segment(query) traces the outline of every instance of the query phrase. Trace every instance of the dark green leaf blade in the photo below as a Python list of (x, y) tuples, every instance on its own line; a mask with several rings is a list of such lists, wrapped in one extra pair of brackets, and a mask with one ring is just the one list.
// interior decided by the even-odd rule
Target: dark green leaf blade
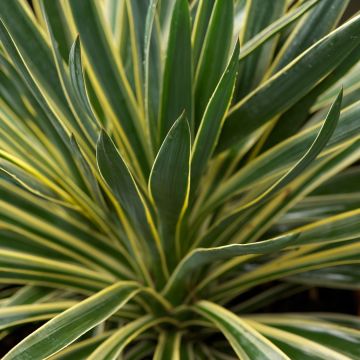
[(180, 262), (170, 278), (166, 286), (163, 291), (164, 295), (172, 302), (176, 304), (180, 303), (187, 291), (185, 284), (190, 274), (194, 271), (211, 262), (228, 259), (242, 255), (255, 254), (264, 254), (270, 252), (279, 251), (289, 245), (296, 240), (297, 235), (291, 235), (259, 242), (252, 244), (234, 244), (211, 248), (199, 248), (191, 252)]
[[(127, 217), (127, 221), (131, 224), (134, 232), (138, 234), (139, 239), (134, 239), (130, 232), (128, 247), (141, 264), (146, 253), (147, 245), (151, 249), (151, 253), (154, 258), (152, 266), (156, 269), (156, 273), (161, 279), (163, 275), (160, 267), (165, 265), (162, 256), (162, 251), (156, 235), (154, 233), (151, 215), (141, 194), (127, 166), (116, 147), (109, 136), (102, 130), (97, 145), (97, 161), (100, 172), (106, 183), (112, 191), (120, 206), (124, 211)], [(146, 269), (142, 267), (142, 271), (146, 273)], [(142, 246), (142, 252), (139, 246)]]
[(195, 81), (195, 117), (196, 127), (198, 127), (209, 100), (223, 72), (228, 61), (228, 57), (232, 41), (234, 10), (233, 0), (216, 0), (209, 23), (198, 65), (196, 70)]
[(93, 123), (93, 124), (98, 126), (99, 122), (95, 115), (90, 102), (87, 92), (85, 83), (85, 79), (83, 71), (83, 66), (81, 56), (81, 51), (80, 40), (79, 35), (73, 44), (72, 44), (69, 55), (69, 69), (71, 85), (79, 103), (83, 106), (82, 107), (86, 112), (89, 118)]
[[(327, 116), (316, 138), (308, 150), (294, 166), (284, 175), (260, 195), (245, 204), (240, 206), (233, 211), (229, 218), (253, 206), (260, 205), (265, 202), (282, 189), (292, 181), (302, 174), (305, 169), (312, 163), (324, 148), (333, 134), (337, 125), (340, 115), (341, 106), (343, 91), (341, 90), (332, 106), (331, 107)], [(225, 218), (224, 225), (228, 221)]]
[(224, 308), (208, 301), (203, 300), (197, 303), (193, 307), (194, 311), (198, 313), (211, 322), (223, 333), (240, 359), (262, 359), (285, 360), (289, 360), (291, 359), (277, 347), (263, 336), (246, 322), (231, 312)]
[(143, 130), (141, 124), (139, 110), (136, 103), (135, 97), (126, 78), (123, 66), (114, 50), (113, 44), (109, 40), (101, 24), (103, 20), (100, 5), (94, 0), (85, 1), (69, 0), (68, 3), (78, 31), (93, 74), (95, 75), (99, 90), (102, 94), (103, 98), (110, 105), (111, 109), (109, 113), (113, 114), (112, 118), (116, 130), (117, 128), (129, 142), (126, 148), (127, 154), (131, 155), (133, 161), (137, 161), (140, 165), (143, 175), (148, 173), (149, 167)]
[(159, 144), (160, 144), (177, 118), (178, 118), (184, 110), (189, 120), (190, 127), (193, 128), (192, 121), (193, 116), (192, 103), (192, 67), (191, 44), (190, 22), (189, 7), (187, 0), (177, 0), (174, 7), (170, 28), (170, 33), (166, 53), (166, 57), (162, 88), (159, 125)]
[(234, 88), (236, 78), (239, 52), (239, 44), (237, 44), (230, 61), (217, 86), (211, 98), (210, 99), (201, 122), (195, 139), (191, 163), (191, 192), (194, 193), (196, 191), (198, 183), (203, 172), (206, 167), (211, 156), (216, 146), (223, 122), (230, 104)]
[(271, 72), (275, 73), (285, 66), (305, 50), (331, 31), (339, 20), (347, 7), (349, 2), (348, 0), (342, 1), (324, 0), (316, 4), (315, 8), (298, 23), (293, 31), (289, 36), (286, 42), (274, 62)]
[(193, 55), (194, 67), (196, 70), (201, 53), (202, 48), (204, 43), (204, 40), (208, 26), (209, 21), (212, 13), (213, 7), (215, 0), (199, 0), (198, 2), (196, 14), (194, 21), (192, 32)]
[[(271, 61), (275, 46), (277, 42), (277, 38), (273, 37), (240, 62), (240, 68), (239, 85), (237, 88), (236, 98), (238, 99), (249, 93), (252, 89), (258, 85), (265, 73)], [(246, 15), (244, 32), (242, 32), (241, 43), (245, 45), (266, 27), (271, 25), (282, 16), (285, 10), (286, 1), (282, 0), (274, 1), (252, 0), (248, 2), (248, 7)]]
[(3, 358), (4, 360), (35, 359), (44, 359), (57, 352), (74, 341), (83, 334), (98, 324), (106, 319), (118, 310), (138, 293), (138, 285), (133, 282), (118, 282), (72, 307), (51, 320), (27, 337), (16, 346)]
[(256, 89), (235, 106), (232, 109), (227, 120), (225, 122), (219, 143), (218, 150), (223, 150), (245, 138), (259, 128), (278, 114), (286, 110), (293, 105), (311, 90), (319, 81), (336, 67), (340, 62), (344, 60), (349, 53), (360, 44), (360, 16), (356, 16), (339, 28), (322, 39), (295, 59), (295, 60)]
[(116, 331), (105, 341), (92, 352), (87, 358), (89, 360), (113, 360), (118, 359), (126, 345), (139, 336), (143, 332), (152, 327), (155, 326), (163, 320), (160, 318), (155, 318), (151, 315), (146, 315), (134, 321), (127, 324)]
[(152, 168), (149, 180), (149, 191), (155, 204), (158, 213), (160, 228), (160, 233), (167, 258), (174, 258), (175, 241), (177, 226), (186, 208), (188, 200), (190, 183), (190, 153), (191, 149), (190, 138), (190, 131), (185, 114), (182, 114), (172, 127), (166, 137), (159, 151)]
[(180, 359), (180, 348), (181, 332), (175, 332), (169, 331), (171, 332), (164, 332), (160, 334), (158, 343), (155, 352), (153, 359), (156, 360)]

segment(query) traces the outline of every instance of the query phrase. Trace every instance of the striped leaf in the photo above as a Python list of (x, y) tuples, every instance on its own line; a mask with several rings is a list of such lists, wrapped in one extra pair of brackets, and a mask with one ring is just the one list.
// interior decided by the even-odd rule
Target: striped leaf
[(162, 319), (157, 319), (151, 316), (144, 316), (124, 326), (120, 329), (116, 331), (105, 341), (92, 352), (88, 358), (90, 360), (109, 360), (113, 359), (114, 360), (118, 358), (127, 344), (137, 337), (143, 332), (152, 327), (157, 325), (157, 324), (161, 323)]
[(214, 91), (226, 66), (231, 46), (233, 30), (233, 20), (234, 8), (232, 0), (227, 0), (219, 1), (215, 1), (205, 37), (196, 71), (195, 78), (195, 111), (196, 127), (198, 127), (210, 98)]
[(159, 122), (159, 135), (158, 144), (161, 144), (166, 135), (178, 117), (185, 111), (185, 114), (189, 120), (190, 128), (194, 129), (193, 122), (192, 87), (191, 83), (192, 71), (190, 22), (188, 5), (186, 0), (176, 0), (175, 3), (171, 20), (169, 39), (167, 43), (166, 57), (166, 61), (164, 65), (164, 70), (161, 94), (161, 98)]
[(126, 282), (120, 282), (105, 289), (55, 317), (23, 340), (7, 354), (5, 355), (4, 359), (41, 358), (46, 358), (55, 353), (74, 341), (83, 334), (113, 314), (118, 310), (138, 292), (138, 287), (136, 283)]
[(246, 322), (229, 311), (213, 303), (206, 301), (202, 301), (194, 305), (194, 310), (215, 325), (218, 330), (222, 332), (227, 339), (239, 358), (240, 359), (248, 360), (256, 358), (287, 359), (291, 359), (287, 355), (269, 341), (256, 330), (249, 326)]
[[(175, 251), (179, 251), (180, 244), (176, 244), (176, 238), (177, 226), (186, 208), (189, 194), (190, 176), (190, 133), (188, 124), (184, 113), (173, 125), (165, 139), (156, 157), (149, 179), (149, 191), (153, 200), (158, 213), (160, 230), (164, 251), (167, 256)], [(173, 262), (169, 266), (171, 267), (175, 266)]]
[[(285, 68), (268, 80), (232, 108), (225, 123), (220, 140), (219, 150), (223, 150), (245, 138), (276, 115), (286, 110), (313, 88), (320, 79), (331, 71), (355, 48), (359, 45), (360, 40), (354, 35), (358, 32), (360, 25), (359, 17), (356, 17), (316, 43), (310, 48), (299, 56)], [(330, 59), (324, 64), (323, 60), (324, 58)], [(344, 40), (351, 38), (351, 41)], [(311, 71), (307, 70), (311, 67)]]

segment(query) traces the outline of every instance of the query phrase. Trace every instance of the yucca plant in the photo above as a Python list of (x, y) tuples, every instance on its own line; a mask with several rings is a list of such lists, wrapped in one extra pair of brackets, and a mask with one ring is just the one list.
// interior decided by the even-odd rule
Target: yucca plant
[(360, 320), (350, 315), (323, 313), (266, 313), (271, 304), (316, 286), (346, 289), (359, 289), (360, 228), (360, 140), (360, 15), (338, 25), (349, 2), (345, 0), (192, 0), (32, 0), (1, 0), (0, 103), (0, 343), (3, 350), (12, 338), (22, 340), (5, 354), (4, 360), (78, 359), (148, 359), (321, 359), (360, 359)]

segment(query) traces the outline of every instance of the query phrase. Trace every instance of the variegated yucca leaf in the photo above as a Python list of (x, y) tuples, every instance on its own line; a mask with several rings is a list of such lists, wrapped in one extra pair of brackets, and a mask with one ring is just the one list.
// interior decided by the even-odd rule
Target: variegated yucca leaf
[(312, 313), (263, 313), (267, 306), (317, 286), (353, 290), (360, 290), (360, 14), (344, 19), (349, 0), (0, 0), (0, 348), (5, 360), (55, 360), (228, 359), (256, 360), (265, 359), (360, 359), (360, 323), (356, 317), (342, 314)]

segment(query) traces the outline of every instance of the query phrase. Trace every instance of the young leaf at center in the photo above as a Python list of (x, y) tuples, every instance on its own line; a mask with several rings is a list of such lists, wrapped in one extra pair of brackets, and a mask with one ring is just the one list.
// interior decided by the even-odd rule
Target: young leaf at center
[[(167, 135), (157, 155), (150, 175), (149, 184), (149, 190), (157, 209), (160, 228), (160, 233), (166, 255), (169, 255), (174, 249), (176, 234), (176, 228), (186, 207), (189, 194), (190, 164), (190, 131), (188, 123), (183, 113), (174, 124)], [(175, 260), (173, 256), (168, 257)]]

